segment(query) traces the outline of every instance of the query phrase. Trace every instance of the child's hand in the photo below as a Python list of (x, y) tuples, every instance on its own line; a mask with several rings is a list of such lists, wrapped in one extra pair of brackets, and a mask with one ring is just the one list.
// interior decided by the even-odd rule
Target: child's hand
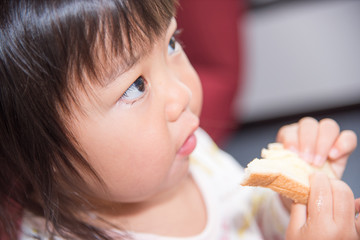
[(346, 240), (360, 239), (360, 218), (355, 219), (355, 205), (358, 212), (360, 205), (360, 199), (357, 199), (355, 204), (353, 192), (344, 182), (337, 180), (330, 180), (324, 173), (318, 173), (311, 176), (310, 180), (311, 186), (308, 206), (300, 204), (292, 204), (290, 223), (286, 235), (286, 239), (291, 240), (313, 239), (320, 240), (324, 239), (329, 240), (348, 239)]
[(337, 123), (331, 119), (324, 119), (319, 122), (313, 118), (305, 117), (297, 123), (285, 126), (280, 129), (277, 136), (277, 141), (283, 143), (286, 148), (296, 152), (305, 160), (313, 165), (320, 166), (328, 159), (333, 170), (339, 179), (341, 178), (345, 168), (348, 157), (356, 147), (357, 143), (357, 138), (354, 132), (349, 130), (341, 131)]
[(356, 227), (358, 235), (360, 235), (360, 198), (359, 198), (355, 200), (356, 216)]

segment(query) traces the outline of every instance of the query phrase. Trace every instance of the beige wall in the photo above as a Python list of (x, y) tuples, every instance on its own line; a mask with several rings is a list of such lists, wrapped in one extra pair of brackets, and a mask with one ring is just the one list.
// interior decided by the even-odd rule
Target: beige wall
[(241, 122), (248, 122), (318, 110), (344, 106), (360, 102), (360, 0), (345, 1), (293, 1), (289, 3), (275, 4), (270, 6), (249, 11), (246, 23), (246, 66), (245, 87), (238, 97), (236, 112)]

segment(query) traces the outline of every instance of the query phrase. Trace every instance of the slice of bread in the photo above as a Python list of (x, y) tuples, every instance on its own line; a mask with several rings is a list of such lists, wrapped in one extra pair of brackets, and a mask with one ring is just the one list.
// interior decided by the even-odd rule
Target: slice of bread
[(272, 143), (268, 145), (268, 149), (263, 149), (261, 153), (261, 159), (256, 158), (248, 164), (245, 170), (245, 176), (241, 184), (244, 186), (254, 186), (270, 188), (284, 196), (289, 198), (298, 203), (306, 204), (307, 202), (310, 188), (309, 181), (309, 176), (316, 171), (324, 171), (331, 179), (336, 177), (327, 161), (321, 168), (319, 168), (311, 165), (304, 161), (295, 153), (284, 148), (282, 144), (278, 143)]

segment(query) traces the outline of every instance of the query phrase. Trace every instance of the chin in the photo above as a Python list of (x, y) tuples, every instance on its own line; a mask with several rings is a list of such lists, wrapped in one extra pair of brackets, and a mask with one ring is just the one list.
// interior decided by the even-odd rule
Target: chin
[(190, 176), (189, 167), (189, 158), (187, 155), (186, 159), (183, 160), (179, 162), (175, 163), (172, 169), (169, 174), (168, 179), (168, 183), (170, 186), (171, 187), (178, 185), (180, 183), (185, 179)]

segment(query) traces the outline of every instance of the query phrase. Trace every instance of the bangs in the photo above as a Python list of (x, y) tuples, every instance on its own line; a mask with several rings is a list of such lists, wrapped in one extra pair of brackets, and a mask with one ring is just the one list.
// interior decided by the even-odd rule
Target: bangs
[[(116, 74), (129, 68), (151, 49), (153, 42), (166, 31), (171, 19), (175, 13), (174, 1), (164, 0), (139, 0), (117, 1), (111, 1), (97, 1), (90, 2), (74, 1), (73, 4), (74, 13), (70, 13), (65, 19), (66, 23), (61, 25), (66, 27), (70, 32), (68, 41), (70, 48), (68, 49), (70, 58), (68, 68), (68, 73), (75, 74), (75, 79), (82, 79), (84, 75), (103, 84), (103, 79), (110, 79), (112, 74)], [(80, 30), (79, 26), (85, 26)]]
[(155, 40), (165, 33), (171, 19), (175, 13), (175, 6), (174, 1), (164, 0), (124, 0), (120, 1), (112, 0), (105, 0), (101, 1), (74, 1), (72, 8), (74, 12), (69, 12), (64, 18), (60, 25), (66, 28), (64, 30), (69, 32), (67, 42), (69, 56), (67, 69), (68, 79), (74, 79), (84, 87), (84, 79), (103, 85), (110, 81), (116, 76), (127, 70), (136, 63), (139, 59), (150, 51)]
[(14, 74), (24, 74), (17, 79), (21, 79), (24, 91), (32, 88), (39, 96), (45, 91), (55, 93), (54, 100), (66, 109), (67, 100), (74, 100), (74, 84), (84, 87), (89, 80), (102, 84), (113, 75), (129, 68), (151, 49), (152, 43), (165, 32), (176, 9), (176, 0), (42, 0), (36, 1), (24, 0), (19, 2), (13, 1), (6, 1), (0, 4), (1, 9), (16, 9), (16, 11), (4, 12), (0, 20), (0, 24), (3, 32), (1, 41), (4, 56), (14, 62)]

